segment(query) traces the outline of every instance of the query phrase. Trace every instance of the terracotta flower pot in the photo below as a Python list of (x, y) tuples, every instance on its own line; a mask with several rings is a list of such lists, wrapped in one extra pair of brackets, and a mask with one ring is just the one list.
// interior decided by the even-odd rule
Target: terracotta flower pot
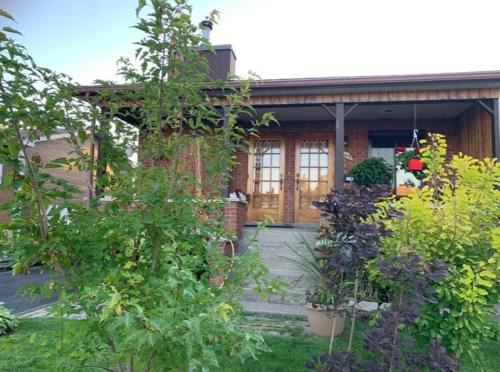
[(424, 163), (421, 160), (417, 159), (410, 159), (407, 164), (407, 167), (408, 171), (422, 171), (424, 167)]
[(411, 188), (407, 186), (398, 186), (396, 189), (396, 195), (399, 196), (408, 196), (410, 194), (411, 190)]
[(335, 311), (329, 307), (324, 305), (317, 305), (318, 307), (314, 308), (310, 302), (306, 306), (306, 314), (313, 334), (320, 337), (331, 337), (332, 331), (335, 325), (334, 333), (334, 337), (339, 336), (343, 331), (345, 324), (345, 312), (341, 310), (339, 311)]

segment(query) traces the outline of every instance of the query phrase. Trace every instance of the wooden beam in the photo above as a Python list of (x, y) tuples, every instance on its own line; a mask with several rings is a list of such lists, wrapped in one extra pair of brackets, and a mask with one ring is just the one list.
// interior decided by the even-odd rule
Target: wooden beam
[(494, 110), (481, 100), (477, 100), (478, 103), (492, 115), (494, 115)]
[(324, 104), (322, 104), (322, 106), (325, 110), (326, 111), (334, 118), (336, 118), (336, 113), (335, 113), (329, 108)]
[(493, 118), (493, 154), (495, 158), (500, 159), (500, 98), (496, 98), (494, 99), (493, 100), (493, 109), (494, 113)]
[(334, 187), (339, 190), (343, 189), (344, 181), (344, 116), (345, 118), (344, 112), (345, 108), (343, 103), (336, 103), (336, 117), (335, 150), (335, 169), (334, 173), (335, 177), (334, 182)]
[(357, 108), (359, 104), (357, 103), (353, 105), (345, 114), (344, 119), (348, 117), (349, 114)]

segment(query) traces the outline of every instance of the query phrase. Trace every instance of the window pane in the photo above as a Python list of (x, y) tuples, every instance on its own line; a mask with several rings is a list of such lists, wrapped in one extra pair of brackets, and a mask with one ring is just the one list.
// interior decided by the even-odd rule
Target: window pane
[(301, 154), (301, 167), (308, 167), (309, 165), (309, 154)]
[(265, 180), (270, 180), (271, 177), (270, 168), (264, 168), (262, 171), (262, 179)]
[(269, 182), (263, 182), (262, 184), (262, 188), (261, 193), (265, 194), (270, 192), (271, 188), (271, 183)]
[(319, 145), (318, 141), (311, 141), (311, 152), (318, 152), (319, 150)]
[(321, 153), (320, 156), (320, 166), (323, 167), (327, 167), (328, 165), (328, 155), (323, 153)]
[(272, 175), (271, 179), (275, 181), (280, 179), (280, 169), (278, 168), (272, 168), (271, 177)]
[(271, 156), (268, 154), (267, 154), (263, 156), (263, 163), (262, 161), (263, 166), (267, 167), (271, 166)]
[(280, 155), (278, 154), (273, 154), (272, 159), (272, 166), (275, 167), (279, 167), (280, 165)]
[(320, 168), (320, 180), (326, 181), (328, 177), (328, 168)]
[(300, 178), (303, 180), (304, 179), (308, 179), (309, 175), (308, 174), (308, 168), (301, 168), (300, 174)]
[(278, 194), (279, 192), (279, 182), (272, 182), (271, 185), (271, 192), (274, 194)]
[(318, 181), (318, 168), (311, 168), (310, 171), (310, 178), (308, 178), (312, 181)]
[(310, 166), (313, 167), (317, 167), (319, 162), (319, 158), (318, 154), (310, 154)]

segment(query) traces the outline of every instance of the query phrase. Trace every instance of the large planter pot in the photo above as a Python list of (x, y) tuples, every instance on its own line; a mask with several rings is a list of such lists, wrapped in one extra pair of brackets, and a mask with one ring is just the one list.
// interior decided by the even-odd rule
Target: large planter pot
[(330, 337), (335, 323), (334, 336), (335, 337), (339, 336), (343, 331), (345, 324), (345, 312), (341, 310), (340, 311), (336, 311), (324, 305), (318, 305), (315, 309), (310, 302), (306, 306), (306, 314), (313, 334), (320, 337)]

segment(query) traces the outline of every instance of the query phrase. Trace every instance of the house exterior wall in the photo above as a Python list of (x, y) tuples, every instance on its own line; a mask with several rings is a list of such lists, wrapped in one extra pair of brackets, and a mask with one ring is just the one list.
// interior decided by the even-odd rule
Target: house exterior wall
[[(58, 158), (74, 156), (72, 147), (65, 138), (61, 138), (37, 142), (34, 146), (26, 149), (30, 157), (37, 156), (42, 163), (45, 164)], [(87, 178), (85, 172), (74, 169), (69, 170), (67, 166), (62, 166), (59, 168), (50, 168), (43, 170), (58, 179), (63, 180), (76, 187), (80, 191), (76, 197), (79, 200), (83, 200), (87, 192)], [(10, 200), (14, 194), (12, 190), (0, 190), (0, 205)], [(0, 223), (9, 222), (8, 213), (0, 211)], [(10, 171), (8, 167), (2, 166), (3, 175), (7, 175)], [(88, 143), (83, 146), (83, 151), (88, 151), (89, 145)], [(52, 184), (47, 187), (54, 187)]]
[[(285, 144), (284, 194), (283, 192), (284, 201), (283, 224), (294, 224), (295, 208), (295, 157), (296, 135), (305, 133), (333, 131), (334, 122), (319, 122), (301, 123), (294, 122), (292, 123), (280, 123), (280, 125), (262, 129), (260, 133), (282, 133)], [(345, 133), (348, 143), (344, 150), (351, 154), (352, 160), (345, 160), (344, 170), (346, 174), (356, 165), (368, 157), (370, 132), (377, 131), (411, 131), (414, 127), (413, 122), (396, 120), (374, 121), (346, 121), (345, 128)], [(459, 121), (443, 119), (444, 120), (422, 120), (418, 122), (418, 129), (425, 131), (442, 134), (446, 136), (448, 144), (448, 152), (450, 156), (459, 152)], [(230, 183), (230, 192), (239, 189), (247, 193), (252, 192), (248, 188), (249, 169), (248, 164), (248, 153), (240, 150), (236, 155), (238, 164), (232, 173), (232, 179)], [(328, 156), (334, 157), (334, 152)]]
[(493, 133), (492, 116), (483, 108), (479, 106), (474, 106), (461, 115), (457, 132), (458, 136), (458, 145), (461, 152), (472, 157), (481, 159), (486, 157), (491, 158), (493, 157)]

